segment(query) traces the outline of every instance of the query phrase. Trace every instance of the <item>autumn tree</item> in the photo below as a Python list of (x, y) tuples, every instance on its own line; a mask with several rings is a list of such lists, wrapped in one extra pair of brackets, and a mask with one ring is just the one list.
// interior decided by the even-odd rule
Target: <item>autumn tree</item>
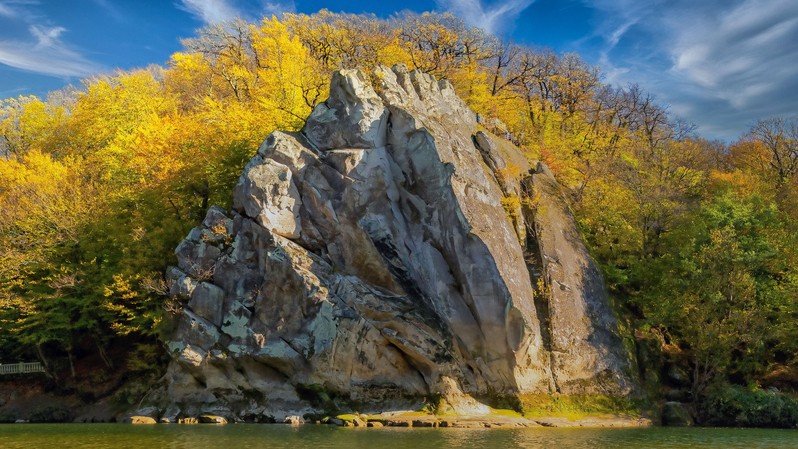
[(760, 121), (752, 127), (749, 133), (749, 139), (761, 143), (767, 151), (769, 156), (768, 164), (776, 178), (776, 186), (781, 187), (798, 172), (798, 117), (787, 118), (781, 117), (776, 117)]
[(420, 15), (407, 13), (398, 20), (399, 37), (410, 56), (412, 67), (433, 75), (439, 78), (450, 78), (459, 67), (467, 66), (475, 62), (486, 60), (489, 56), (488, 39), (482, 30), (467, 26), (463, 20), (451, 14), (440, 14), (424, 13)]
[(21, 96), (0, 101), (0, 155), (8, 157), (18, 157), (26, 153), (33, 147), (48, 153), (64, 153), (69, 138), (68, 132), (65, 128), (65, 122), (71, 102), (65, 98), (63, 102), (45, 102), (34, 96)]
[(325, 70), (325, 74), (328, 70), (360, 68), (369, 73), (379, 64), (390, 65), (409, 62), (409, 56), (399, 40), (398, 32), (395, 23), (377, 19), (374, 15), (359, 15), (339, 13), (333, 13), (327, 10), (322, 10), (310, 16), (302, 14), (287, 14), (282, 18), (289, 30), (295, 35)]
[(333, 70), (359, 68), (369, 73), (378, 65), (403, 64), (449, 81), (480, 118), (480, 125), (520, 144), (529, 161), (545, 161), (562, 184), (593, 254), (602, 267), (612, 294), (634, 327), (659, 329), (690, 355), (698, 392), (709, 382), (732, 378), (755, 383), (777, 363), (798, 366), (795, 329), (798, 197), (796, 119), (769, 119), (758, 123), (743, 139), (730, 145), (704, 140), (639, 85), (615, 86), (603, 84), (600, 71), (577, 56), (523, 46), (495, 38), (447, 13), (402, 14), (389, 19), (322, 11), (315, 15), (289, 14), (252, 23), (236, 20), (202, 28), (163, 66), (99, 76), (41, 99), (29, 95), (0, 102), (0, 346), (5, 354), (35, 356), (70, 373), (75, 370), (75, 357), (86, 352), (97, 354), (111, 367), (122, 362), (108, 349), (121, 338), (140, 346), (128, 354), (157, 353), (156, 333), (163, 320), (164, 270), (174, 262), (174, 247), (212, 204), (229, 207), (232, 188), (245, 164), (273, 129), (299, 130), (312, 109), (327, 97), (329, 76)]

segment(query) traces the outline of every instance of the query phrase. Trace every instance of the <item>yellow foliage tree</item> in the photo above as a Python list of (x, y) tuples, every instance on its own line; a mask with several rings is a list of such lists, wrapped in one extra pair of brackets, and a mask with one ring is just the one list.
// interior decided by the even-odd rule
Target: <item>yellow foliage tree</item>
[(320, 72), (320, 68), (297, 36), (290, 34), (287, 25), (273, 17), (262, 21), (259, 27), (252, 27), (253, 48), (262, 66), (258, 67), (259, 77), (263, 81), (258, 90), (258, 102), (262, 110), (276, 114), (274, 126), (283, 129), (300, 129), (310, 112), (326, 95), (327, 79)]

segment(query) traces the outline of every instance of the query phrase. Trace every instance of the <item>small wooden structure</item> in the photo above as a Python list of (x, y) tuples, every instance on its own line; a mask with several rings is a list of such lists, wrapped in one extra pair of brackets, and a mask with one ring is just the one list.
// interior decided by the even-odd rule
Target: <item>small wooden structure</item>
[(16, 374), (39, 373), (44, 373), (45, 371), (43, 365), (39, 362), (31, 362), (27, 363), (21, 362), (14, 364), (0, 364), (0, 375)]

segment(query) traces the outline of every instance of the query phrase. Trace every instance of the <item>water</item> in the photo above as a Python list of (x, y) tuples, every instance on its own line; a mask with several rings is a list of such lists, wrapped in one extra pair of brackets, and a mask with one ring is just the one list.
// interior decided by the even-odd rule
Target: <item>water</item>
[(563, 448), (571, 449), (592, 448), (719, 448), (763, 449), (768, 448), (798, 448), (798, 430), (674, 428), (625, 429), (554, 429), (550, 428), (518, 429), (410, 429), (393, 428), (373, 429), (357, 429), (318, 425), (300, 426), (241, 424), (224, 426), (202, 425), (164, 425), (140, 426), (117, 424), (25, 424), (21, 425), (0, 425), (0, 449), (54, 448), (61, 449), (77, 447), (93, 449), (158, 448), (190, 449), (205, 448), (266, 448), (275, 449), (380, 448), (413, 449), (436, 448)]

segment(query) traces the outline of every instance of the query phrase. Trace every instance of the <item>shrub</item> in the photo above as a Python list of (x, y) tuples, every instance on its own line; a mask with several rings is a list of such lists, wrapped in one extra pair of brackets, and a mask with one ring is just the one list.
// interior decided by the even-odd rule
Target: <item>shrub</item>
[(739, 386), (730, 386), (726, 385), (711, 388), (699, 403), (699, 418), (702, 425), (740, 427), (754, 427), (793, 428), (798, 426), (798, 399), (782, 393), (766, 391), (759, 389), (749, 389)]

